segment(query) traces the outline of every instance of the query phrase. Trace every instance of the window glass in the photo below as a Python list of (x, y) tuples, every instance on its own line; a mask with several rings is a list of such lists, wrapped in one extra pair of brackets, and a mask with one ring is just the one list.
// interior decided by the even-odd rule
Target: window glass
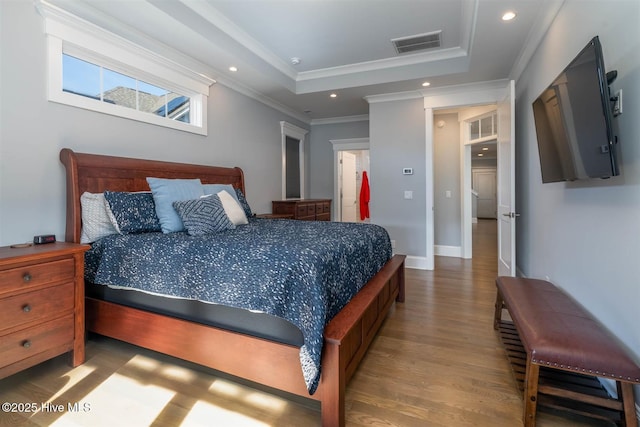
[(471, 140), (478, 139), (480, 136), (479, 121), (477, 120), (470, 123), (470, 138)]
[(171, 92), (166, 95), (167, 103), (154, 112), (157, 114), (164, 117), (165, 116), (173, 120), (189, 123), (190, 117), (189, 113), (190, 111), (190, 98)]
[(63, 57), (63, 91), (99, 100), (101, 92), (100, 85), (100, 67), (96, 65), (65, 54)]
[(494, 134), (493, 129), (493, 116), (489, 116), (489, 117), (482, 118), (480, 122), (481, 132), (481, 137), (486, 137), (490, 136)]
[(190, 108), (192, 98), (137, 79), (101, 66), (73, 57), (67, 54), (63, 54), (63, 91), (70, 93), (80, 95), (112, 104), (186, 123), (191, 123)]
[(103, 69), (103, 87), (104, 85), (103, 101), (109, 103), (135, 109), (137, 108), (137, 99), (136, 80), (132, 78), (108, 69)]

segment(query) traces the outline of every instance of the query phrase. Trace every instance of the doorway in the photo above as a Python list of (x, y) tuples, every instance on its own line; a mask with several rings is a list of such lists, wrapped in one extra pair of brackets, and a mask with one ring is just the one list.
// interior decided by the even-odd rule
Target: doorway
[(497, 219), (497, 143), (494, 141), (471, 145), (471, 168), (473, 201), (472, 212), (472, 222), (475, 223), (479, 219)]
[(367, 218), (362, 218), (360, 208), (360, 196), (363, 183), (363, 178), (365, 173), (369, 174), (369, 150), (347, 150), (339, 152), (339, 196), (338, 203), (341, 205), (339, 210), (340, 214), (335, 220), (342, 222), (363, 222)]
[(361, 219), (360, 210), (360, 193), (362, 189), (364, 174), (370, 175), (369, 138), (356, 138), (352, 139), (331, 140), (334, 152), (334, 190), (333, 217), (334, 221), (349, 222), (358, 222), (369, 221), (366, 219)]
[[(434, 269), (434, 174), (434, 112), (447, 109), (459, 109), (471, 106), (493, 105), (493, 111), (497, 110), (497, 191), (498, 207), (497, 211), (499, 268), (502, 275), (515, 275), (515, 220), (518, 215), (515, 211), (515, 186), (514, 177), (515, 159), (513, 147), (515, 137), (513, 121), (515, 115), (514, 108), (515, 85), (513, 81), (501, 81), (480, 84), (464, 91), (443, 91), (439, 93), (431, 92), (424, 97), (426, 135), (426, 255), (422, 261), (423, 269)], [(460, 162), (462, 211), (462, 231), (461, 252), (463, 258), (471, 258), (472, 250), (472, 209), (471, 169), (466, 166), (471, 164), (471, 147), (467, 143), (460, 152), (461, 156)], [(463, 131), (462, 123), (460, 123), (461, 136)]]

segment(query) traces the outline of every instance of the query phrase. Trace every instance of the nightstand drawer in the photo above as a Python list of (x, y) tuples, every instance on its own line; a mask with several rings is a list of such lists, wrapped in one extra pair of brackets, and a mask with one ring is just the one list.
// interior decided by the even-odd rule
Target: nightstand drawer
[(32, 288), (41, 285), (54, 282), (68, 280), (70, 281), (74, 279), (74, 263), (73, 259), (66, 259), (57, 261), (48, 262), (0, 271), (0, 294), (12, 292), (18, 290)]
[(74, 282), (69, 282), (58, 286), (54, 286), (30, 292), (20, 294), (0, 300), (0, 332), (24, 324), (37, 321), (44, 321), (65, 312), (72, 313), (74, 308)]
[(6, 366), (46, 351), (57, 348), (63, 348), (60, 353), (73, 349), (74, 333), (74, 314), (69, 315), (53, 320), (31, 328), (24, 329), (2, 337), (0, 344), (0, 366)]

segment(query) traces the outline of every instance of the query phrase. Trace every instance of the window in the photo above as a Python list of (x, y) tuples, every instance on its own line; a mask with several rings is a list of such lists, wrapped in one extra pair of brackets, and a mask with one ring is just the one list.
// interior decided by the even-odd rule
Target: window
[(475, 118), (468, 121), (469, 131), (469, 140), (473, 142), (478, 142), (490, 140), (497, 138), (497, 115), (495, 111), (486, 115)]
[(63, 53), (63, 79), (62, 90), (67, 93), (83, 96), (94, 100), (124, 107), (187, 123), (190, 123), (190, 97), (141, 81), (117, 72)]
[(40, 10), (45, 17), (49, 52), (48, 63), (49, 91), (48, 95), (50, 101), (203, 135), (207, 134), (206, 109), (209, 87), (214, 81), (181, 65), (96, 27), (86, 28), (87, 24), (72, 15), (64, 13), (65, 19), (59, 21), (61, 11), (48, 11), (46, 3), (40, 3)]

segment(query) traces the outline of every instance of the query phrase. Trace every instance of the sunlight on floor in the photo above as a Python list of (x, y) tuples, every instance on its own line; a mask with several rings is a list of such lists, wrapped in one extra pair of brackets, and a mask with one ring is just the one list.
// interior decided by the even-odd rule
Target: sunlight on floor
[(245, 426), (257, 427), (262, 426), (268, 426), (269, 424), (262, 422), (241, 413), (225, 409), (213, 404), (201, 401), (198, 401), (189, 412), (180, 426), (211, 426), (213, 425), (238, 427)]
[(249, 388), (238, 385), (231, 382), (220, 379), (216, 379), (208, 390), (213, 393), (225, 396), (234, 399), (239, 399), (255, 407), (264, 408), (272, 412), (282, 412), (287, 404), (285, 400), (269, 394), (253, 390)]
[[(117, 425), (138, 426), (161, 425), (199, 426), (224, 425), (262, 427), (271, 425), (270, 421), (245, 414), (242, 408), (255, 407), (271, 421), (286, 410), (287, 404), (285, 399), (186, 367), (163, 362), (143, 355), (135, 355), (117, 368), (105, 373), (88, 362), (64, 374), (65, 384), (47, 401), (54, 407), (60, 407), (56, 414), (48, 414), (45, 409), (32, 420), (46, 419), (49, 425), (58, 427), (75, 426), (112, 426)], [(90, 385), (85, 394), (78, 394), (78, 388), (82, 388), (83, 382)], [(80, 400), (76, 402), (66, 402), (72, 396)]]
[(85, 365), (81, 365), (74, 369), (70, 371), (63, 377), (67, 379), (66, 384), (62, 387), (46, 401), (49, 402), (53, 402), (59, 397), (63, 395), (83, 380), (91, 375), (96, 369), (86, 364)]
[(66, 411), (52, 426), (67, 426), (71, 425), (88, 426), (107, 426), (124, 425), (125, 420), (128, 425), (144, 426), (151, 425), (176, 393), (168, 389), (150, 384), (142, 384), (137, 380), (115, 373), (108, 378), (83, 398), (82, 404), (88, 403), (88, 407), (83, 406), (77, 411)]

